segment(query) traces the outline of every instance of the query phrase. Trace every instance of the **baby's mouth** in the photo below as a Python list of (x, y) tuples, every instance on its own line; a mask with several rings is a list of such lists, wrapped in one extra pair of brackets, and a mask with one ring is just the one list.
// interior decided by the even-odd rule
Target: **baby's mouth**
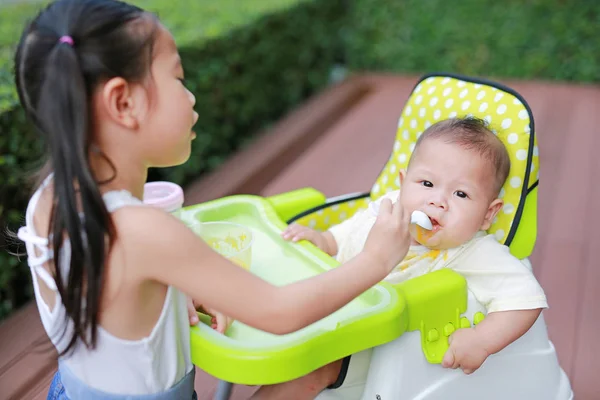
[(430, 217), (428, 218), (430, 219), (432, 226), (432, 232), (438, 232), (441, 227), (441, 226), (438, 220), (434, 218)]

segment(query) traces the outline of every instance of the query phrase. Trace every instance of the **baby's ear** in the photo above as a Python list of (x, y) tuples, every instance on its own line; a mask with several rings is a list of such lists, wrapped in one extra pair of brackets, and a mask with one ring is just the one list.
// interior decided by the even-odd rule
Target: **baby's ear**
[(404, 169), (400, 169), (399, 172), (399, 179), (400, 185), (401, 187), (406, 176), (406, 170)]
[(494, 199), (491, 203), (487, 211), (483, 222), (480, 230), (485, 230), (489, 229), (493, 222), (497, 214), (503, 206), (503, 200), (499, 199)]

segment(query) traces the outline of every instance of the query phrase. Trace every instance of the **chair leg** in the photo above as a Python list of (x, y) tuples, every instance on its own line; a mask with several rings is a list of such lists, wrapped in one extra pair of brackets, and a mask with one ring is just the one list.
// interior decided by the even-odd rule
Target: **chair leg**
[(233, 385), (232, 383), (224, 381), (219, 380), (218, 382), (217, 389), (215, 395), (214, 400), (229, 400), (232, 391)]

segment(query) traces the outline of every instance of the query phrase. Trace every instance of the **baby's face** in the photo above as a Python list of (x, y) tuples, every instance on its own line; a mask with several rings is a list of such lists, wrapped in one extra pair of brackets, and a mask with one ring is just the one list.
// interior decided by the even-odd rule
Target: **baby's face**
[(491, 165), (473, 150), (469, 150), (455, 144), (449, 144), (437, 139), (428, 139), (420, 144), (414, 155), (407, 172), (402, 171), (400, 175), (401, 183), (400, 199), (410, 214), (416, 210), (422, 211), (430, 217), (433, 227), (433, 235), (425, 241), (421, 240), (421, 244), (434, 249), (444, 249), (456, 247), (470, 240), (480, 230), (487, 230), (493, 221), (497, 212), (502, 206), (502, 201), (496, 198), (493, 192), (494, 180), (494, 172)]

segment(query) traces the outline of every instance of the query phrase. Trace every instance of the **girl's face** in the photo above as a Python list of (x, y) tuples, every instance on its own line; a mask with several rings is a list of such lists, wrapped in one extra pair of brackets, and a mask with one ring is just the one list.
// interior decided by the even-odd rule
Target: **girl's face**
[(140, 136), (138, 142), (142, 151), (141, 155), (147, 167), (167, 167), (182, 164), (189, 158), (191, 150), (191, 142), (195, 137), (192, 127), (198, 121), (198, 115), (193, 109), (195, 102), (195, 96), (184, 86), (184, 73), (179, 54), (172, 36), (164, 27), (159, 26), (154, 46), (149, 79), (150, 83), (145, 97), (143, 110), (139, 128)]

